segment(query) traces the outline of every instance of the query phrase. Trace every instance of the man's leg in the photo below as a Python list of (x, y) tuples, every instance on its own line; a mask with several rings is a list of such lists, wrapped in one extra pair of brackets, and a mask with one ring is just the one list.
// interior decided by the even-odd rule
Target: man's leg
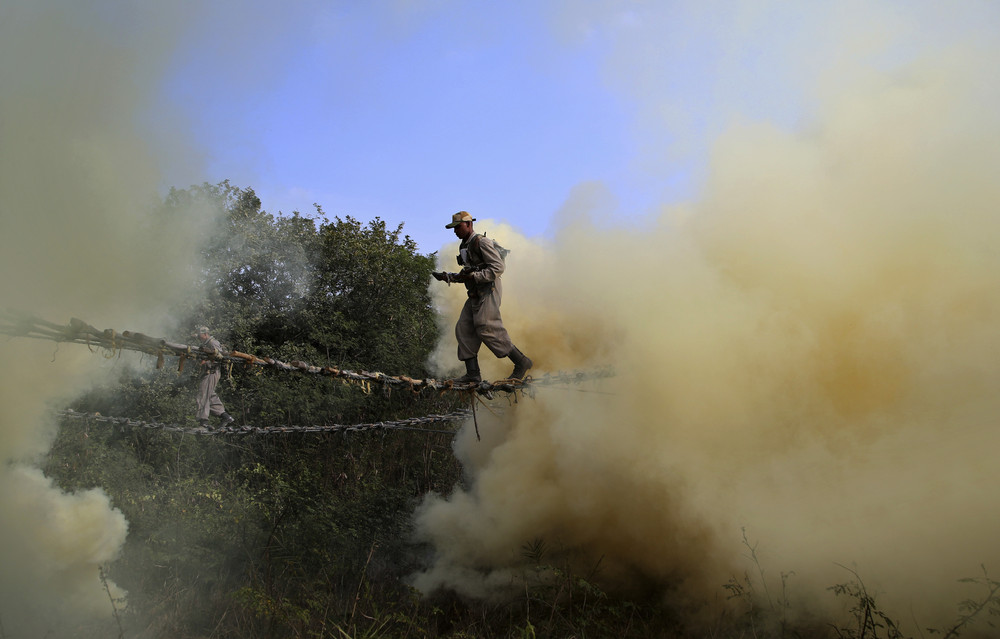
[(464, 305), (455, 329), (456, 338), (458, 343), (458, 358), (466, 365), (466, 374), (453, 380), (460, 383), (477, 382), (481, 381), (481, 374), (478, 361), (478, 352), (482, 342), (477, 334), (474, 322), (473, 300), (469, 298)]
[(453, 380), (453, 381), (459, 383), (477, 383), (482, 381), (481, 373), (477, 356), (463, 361), (466, 367), (466, 374)]
[(215, 416), (219, 416), (225, 412), (225, 407), (217, 393), (213, 391), (209, 401), (209, 413)]
[(213, 398), (218, 402), (218, 399), (215, 393), (215, 388), (220, 376), (219, 372), (205, 374), (200, 380), (198, 393), (196, 398), (197, 404), (196, 418), (203, 424), (207, 423), (211, 413)]
[(491, 294), (481, 297), (480, 302), (472, 311), (474, 325), (476, 334), (479, 340), (488, 347), (495, 356), (499, 358), (507, 357), (513, 347), (510, 337), (503, 324), (500, 312), (500, 293), (494, 290)]
[(514, 364), (514, 368), (508, 379), (513, 379), (522, 380), (525, 376), (527, 372), (533, 365), (533, 361), (526, 356), (515, 346), (513, 346), (508, 356)]
[(208, 413), (220, 417), (220, 426), (227, 426), (235, 421), (233, 417), (227, 413), (223, 403), (216, 390), (218, 381), (221, 379), (221, 371), (215, 373), (216, 381), (213, 385), (212, 392), (208, 402)]
[(508, 379), (522, 380), (533, 365), (532, 361), (514, 346), (508, 333), (503, 325), (500, 310), (500, 292), (495, 290), (490, 296), (482, 298), (482, 303), (476, 310), (474, 318), (478, 334), (484, 344), (499, 358), (509, 357), (514, 364), (514, 368)]

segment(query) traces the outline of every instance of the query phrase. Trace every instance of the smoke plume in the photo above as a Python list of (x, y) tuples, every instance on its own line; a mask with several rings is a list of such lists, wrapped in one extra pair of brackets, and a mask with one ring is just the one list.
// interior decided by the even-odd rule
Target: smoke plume
[[(742, 534), (754, 547), (772, 594), (781, 573), (792, 574), (788, 586), (792, 601), (815, 607), (833, 596), (824, 589), (860, 575), (895, 617), (909, 621), (913, 609), (922, 628), (948, 622), (971, 592), (957, 580), (1000, 571), (996, 497), (1000, 363), (1000, 182), (1000, 122), (995, 77), (999, 52), (980, 43), (977, 49), (943, 48), (882, 69), (835, 61), (814, 87), (818, 102), (808, 121), (790, 125), (746, 117), (730, 119), (712, 146), (702, 193), (697, 199), (608, 225), (591, 221), (588, 184), (570, 198), (551, 239), (530, 241), (488, 221), (476, 223), (511, 249), (505, 281), (504, 319), (515, 343), (537, 363), (532, 373), (614, 364), (616, 379), (578, 388), (543, 388), (493, 417), (479, 410), (479, 442), (469, 424), (455, 443), (469, 480), (446, 497), (429, 495), (415, 517), (419, 535), (434, 546), (434, 562), (413, 581), (425, 593), (446, 587), (471, 596), (490, 597), (517, 583), (529, 552), (541, 539), (550, 550), (613, 589), (657, 585), (671, 604), (721, 599), (723, 583), (750, 570)], [(453, 323), (465, 295), (438, 286), (435, 297)], [(491, 379), (508, 373), (484, 348), (480, 356)], [(440, 346), (436, 361), (455, 367), (453, 337)]]
[[(93, 10), (74, 2), (14, 2), (0, 5), (0, 219), (0, 304), (63, 324), (76, 316), (100, 327), (155, 329), (167, 325), (166, 308), (180, 295), (197, 227), (192, 219), (174, 219), (169, 227), (152, 215), (167, 154), (154, 149), (139, 121), (151, 111), (176, 25), (165, 13), (133, 3)], [(0, 622), (8, 636), (41, 636), (96, 619), (112, 619), (112, 604), (98, 568), (116, 558), (127, 534), (127, 522), (100, 488), (65, 494), (34, 467), (55, 436), (55, 420), (50, 411), (89, 385), (112, 379), (119, 360), (107, 361), (79, 347), (5, 338), (0, 344), (4, 368), (0, 387), (0, 509), (4, 523), (0, 537)], [(124, 594), (113, 582), (106, 585), (116, 600)]]

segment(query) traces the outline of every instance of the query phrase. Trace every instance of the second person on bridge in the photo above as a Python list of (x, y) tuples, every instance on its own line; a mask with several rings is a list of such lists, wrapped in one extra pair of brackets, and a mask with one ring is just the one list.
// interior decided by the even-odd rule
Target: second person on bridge
[[(197, 398), (197, 412), (196, 416), (201, 427), (209, 429), (210, 425), (209, 419), (210, 415), (218, 416), (223, 427), (232, 424), (235, 420), (226, 410), (216, 391), (216, 387), (221, 377), (221, 367), (219, 362), (202, 359), (199, 363), (200, 367), (200, 374)], [(219, 341), (210, 335), (208, 327), (202, 326), (197, 328), (194, 334), (200, 341), (200, 348), (203, 352), (222, 355), (223, 350)]]

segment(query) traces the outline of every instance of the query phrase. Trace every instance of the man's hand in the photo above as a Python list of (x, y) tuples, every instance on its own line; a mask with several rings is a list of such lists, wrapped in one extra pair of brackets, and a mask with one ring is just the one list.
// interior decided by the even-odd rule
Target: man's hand
[(467, 281), (471, 273), (463, 269), (464, 270), (458, 273), (442, 272), (432, 272), (433, 277), (438, 280), (450, 283), (461, 283)]

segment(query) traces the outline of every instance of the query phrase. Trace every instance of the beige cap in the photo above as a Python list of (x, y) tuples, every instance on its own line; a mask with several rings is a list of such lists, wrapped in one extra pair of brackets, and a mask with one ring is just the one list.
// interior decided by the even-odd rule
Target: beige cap
[(450, 229), (455, 227), (464, 222), (471, 222), (476, 220), (468, 212), (464, 211), (460, 211), (457, 213), (453, 214), (451, 223), (446, 225), (446, 228)]

